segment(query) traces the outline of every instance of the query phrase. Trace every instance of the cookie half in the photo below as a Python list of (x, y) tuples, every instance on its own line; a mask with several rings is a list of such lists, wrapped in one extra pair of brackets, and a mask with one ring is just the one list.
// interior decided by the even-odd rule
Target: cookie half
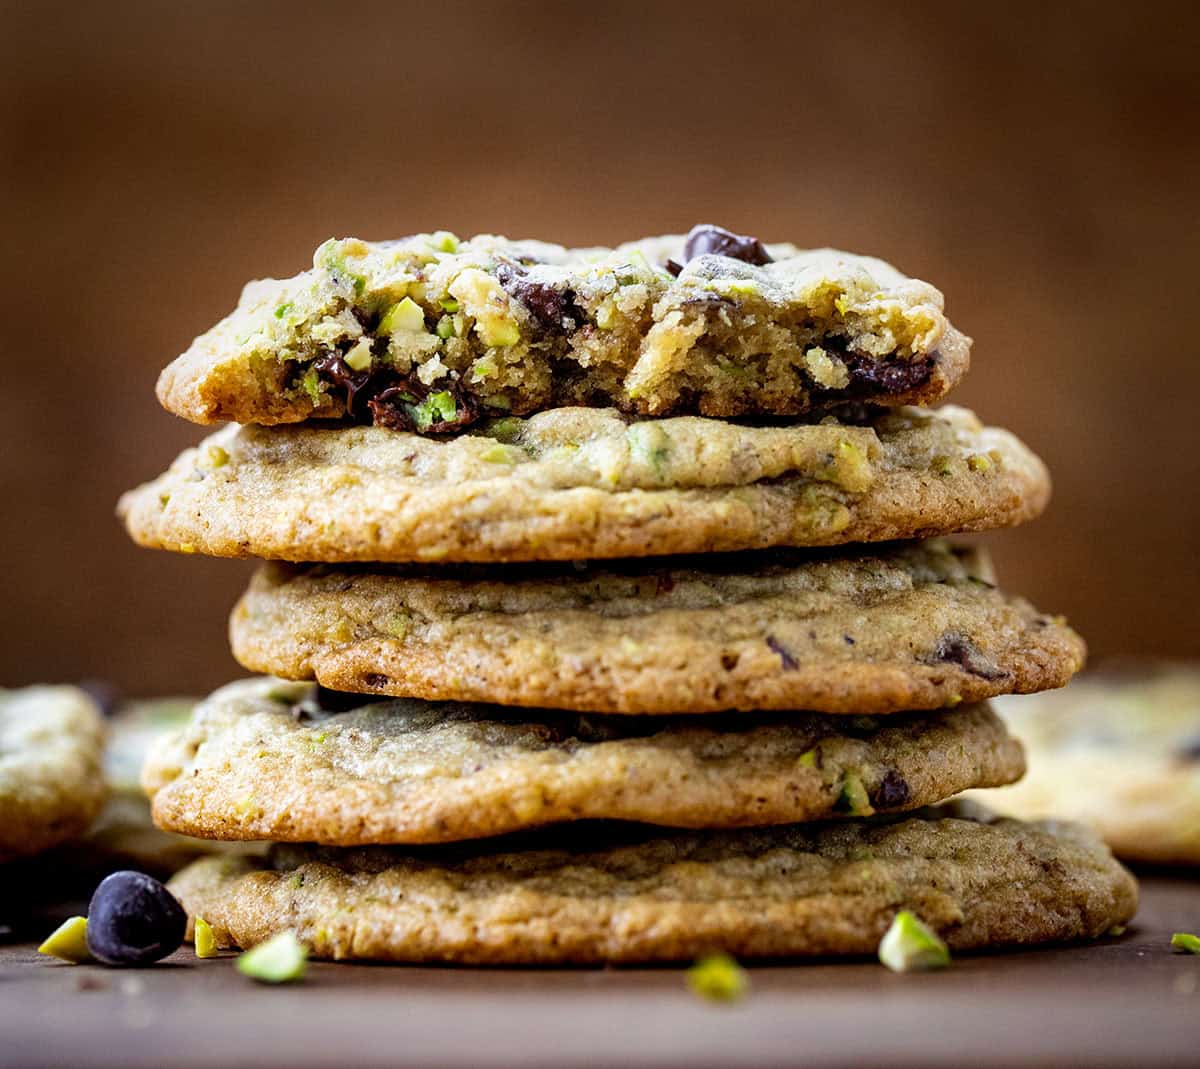
[(880, 713), (933, 708), (1061, 686), (1083, 665), (1084, 641), (1063, 622), (996, 588), (983, 553), (932, 541), (884, 547), (875, 552), (791, 551), (582, 566), (553, 565), (498, 568), (344, 567), (269, 565), (260, 570), (231, 616), (231, 642), (236, 659), (252, 670), (298, 680), (315, 680), (334, 690), (611, 713), (674, 713), (802, 709), (828, 713)]
[(1000, 707), (1011, 728), (1028, 744), (1030, 773), (1018, 786), (985, 793), (980, 799), (998, 810), (1018, 816), (1058, 816), (1086, 822), (1095, 827), (1120, 857), (1150, 863), (1200, 865), (1200, 668), (1181, 664), (1085, 675), (1059, 694), (1007, 700)]
[(709, 227), (684, 237), (651, 238), (614, 249), (578, 249), (485, 235), (464, 242), (442, 232), (387, 242), (329, 240), (316, 251), (312, 269), (292, 279), (253, 282), (245, 288), (237, 309), (164, 370), (157, 395), (168, 410), (198, 422), (281, 423), (331, 417), (424, 433), (455, 431), (496, 413), (524, 414), (565, 405), (610, 405), (642, 414), (795, 415), (849, 400), (886, 404), (927, 403), (943, 396), (967, 371), (970, 340), (948, 325), (940, 292), (879, 260), (827, 249), (805, 251), (786, 244), (768, 246)]
[(101, 713), (91, 698), (80, 689), (69, 686), (33, 686), (14, 690), (0, 690), (0, 861), (35, 854), (84, 833), (100, 810), (108, 793), (102, 768), (105, 733)]
[(850, 821), (749, 830), (662, 835), (603, 827), (579, 834), (424, 849), (276, 847), (270, 863), (209, 858), (191, 865), (169, 884), (192, 918), (203, 915), (222, 944), (248, 947), (288, 928), (324, 958), (477, 964), (626, 963), (685, 960), (719, 949), (746, 958), (873, 955), (897, 910), (912, 910), (956, 951), (1094, 938), (1130, 918), (1136, 909), (1137, 884), (1093, 834), (1073, 824), (968, 821), (933, 810), (893, 822)]
[(613, 410), (570, 408), (490, 423), (478, 432), (441, 440), (374, 427), (228, 427), (181, 455), (164, 475), (124, 495), (118, 507), (130, 534), (141, 545), (184, 552), (303, 561), (505, 561), (603, 558), (747, 549), (781, 545), (832, 545), (990, 529), (1021, 523), (1042, 512), (1051, 487), (1045, 465), (1016, 438), (1003, 430), (984, 427), (965, 409), (949, 407), (933, 412), (911, 408), (872, 414), (854, 408), (816, 425), (748, 426), (694, 417), (630, 422)]
[(1024, 771), (1021, 750), (986, 706), (968, 706), (942, 714), (836, 718), (800, 713), (733, 717), (611, 717), (516, 711), (495, 706), (392, 700), (365, 704), (361, 697), (318, 692), (316, 687), (259, 679), (230, 684), (199, 705), (188, 728), (157, 745), (142, 774), (157, 825), (167, 830), (222, 839), (270, 839), (344, 846), (390, 843), (435, 843), (497, 835), (551, 823), (588, 819), (614, 819), (683, 827), (730, 827), (775, 824), (911, 809), (950, 797), (964, 788), (1013, 782)]

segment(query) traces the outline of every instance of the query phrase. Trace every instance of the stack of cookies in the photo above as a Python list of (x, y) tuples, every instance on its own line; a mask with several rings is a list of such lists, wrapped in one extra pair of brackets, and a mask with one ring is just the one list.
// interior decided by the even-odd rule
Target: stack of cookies
[(393, 242), (327, 241), (301, 276), (249, 284), (237, 309), (164, 371), (158, 393), (167, 409), (200, 423), (231, 422), (120, 503), (130, 535), (147, 547), (268, 560), (233, 613), (230, 638), (240, 663), (269, 676), (232, 684), (199, 705), (188, 726), (154, 750), (142, 774), (161, 828), (216, 839), (274, 841), (269, 857), (196, 861), (171, 883), (191, 918), (204, 917), (221, 943), (247, 947), (288, 929), (324, 958), (489, 963), (624, 962), (686, 959), (714, 949), (752, 957), (872, 953), (899, 910), (912, 911), (957, 950), (1098, 936), (1134, 912), (1134, 882), (1088, 832), (930, 807), (966, 789), (1011, 783), (1023, 773), (1023, 755), (985, 699), (1061, 686), (1082, 666), (1084, 643), (1061, 621), (998, 589), (983, 554), (942, 538), (1027, 521), (1044, 509), (1050, 488), (1044, 465), (1016, 438), (957, 408), (928, 409), (966, 373), (970, 341), (945, 320), (940, 292), (875, 259), (777, 245), (702, 225), (690, 234), (592, 250), (434, 232)]

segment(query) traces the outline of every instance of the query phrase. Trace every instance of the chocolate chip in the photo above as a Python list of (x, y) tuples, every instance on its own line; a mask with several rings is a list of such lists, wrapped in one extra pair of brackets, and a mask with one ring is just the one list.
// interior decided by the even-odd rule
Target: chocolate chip
[(497, 266), (496, 277), (503, 289), (526, 307), (544, 328), (561, 330), (574, 329), (583, 323), (586, 317), (577, 304), (575, 291), (568, 289), (558, 289), (549, 284), (528, 278), (526, 269), (517, 263), (503, 262)]
[(322, 379), (345, 392), (345, 407), (350, 416), (361, 417), (362, 409), (356, 409), (356, 400), (360, 392), (367, 386), (371, 379), (370, 370), (355, 371), (346, 364), (340, 353), (333, 352), (320, 357), (313, 362), (313, 367)]
[(687, 262), (701, 255), (714, 254), (736, 259), (754, 265), (761, 266), (772, 262), (772, 258), (761, 241), (755, 237), (740, 235), (711, 224), (701, 224), (692, 228), (687, 237), (684, 248), (684, 257)]
[(678, 277), (683, 270), (683, 266), (673, 259), (668, 258), (664, 265), (667, 272), (674, 277)]
[(910, 789), (905, 779), (894, 769), (889, 769), (872, 795), (871, 800), (873, 807), (877, 809), (891, 809), (904, 805), (910, 798)]
[(879, 359), (850, 351), (845, 351), (837, 354), (846, 366), (850, 379), (850, 386), (845, 392), (857, 397), (865, 397), (873, 395), (905, 393), (924, 385), (932, 375), (934, 363), (932, 358), (927, 357), (913, 361), (904, 361), (893, 358)]
[(843, 637), (845, 643), (851, 646), (856, 645), (856, 640), (851, 636), (847, 634), (844, 634)]
[(766, 636), (766, 645), (775, 653), (780, 657), (782, 667), (784, 671), (792, 671), (798, 669), (799, 663), (788, 649), (772, 635)]
[(928, 662), (956, 664), (968, 672), (983, 679), (992, 681), (1007, 678), (1010, 673), (1001, 668), (978, 648), (971, 639), (957, 632), (948, 632), (942, 636)]

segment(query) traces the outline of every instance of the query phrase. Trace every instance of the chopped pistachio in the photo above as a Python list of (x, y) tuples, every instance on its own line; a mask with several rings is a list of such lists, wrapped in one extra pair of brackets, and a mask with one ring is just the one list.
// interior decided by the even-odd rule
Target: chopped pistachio
[(430, 246), (437, 251), (451, 254), (457, 252), (460, 241), (457, 236), (450, 232), (446, 231), (438, 231), (430, 234)]
[(834, 305), (839, 315), (845, 317), (849, 306), (845, 294), (837, 296), (834, 301)]
[(616, 308), (612, 301), (608, 300), (603, 302), (597, 309), (595, 316), (596, 326), (602, 330), (610, 330), (615, 327), (617, 320), (617, 315)]
[(284, 302), (275, 308), (274, 313), (275, 318), (282, 319), (293, 307), (293, 302)]
[(390, 336), (399, 332), (416, 333), (425, 333), (424, 314), (420, 306), (410, 297), (406, 296), (387, 310), (382, 317), (377, 328), (377, 333)]
[(475, 328), (484, 344), (489, 347), (509, 347), (520, 341), (520, 327), (510, 311), (509, 298), (497, 280), (478, 268), (468, 268), (460, 273), (449, 286), (450, 295), (458, 300), (463, 310), (475, 319)]
[(447, 422), (453, 420), (457, 413), (457, 405), (452, 395), (446, 391), (439, 391), (428, 395), (423, 401), (418, 404), (405, 406), (420, 432), (428, 430), (435, 422)]
[(880, 962), (893, 971), (900, 972), (941, 968), (950, 964), (949, 951), (945, 944), (935, 933), (910, 911), (902, 910), (896, 914), (890, 927), (879, 944), (878, 955)]
[(498, 443), (479, 455), (483, 462), (512, 465), (517, 463), (520, 459), (520, 451), (514, 447), (500, 443)]
[(839, 799), (839, 806), (855, 816), (864, 816), (872, 814), (874, 810), (870, 802), (869, 796), (859, 775), (850, 771), (844, 776), (841, 793)]
[(724, 291), (727, 295), (742, 296), (753, 295), (757, 295), (761, 293), (761, 289), (757, 282), (749, 279), (734, 279), (726, 282), (723, 287)]
[(1106, 933), (1107, 936), (1112, 937), (1120, 937), (1126, 932), (1126, 926), (1122, 924), (1117, 924), (1110, 927)]
[(940, 476), (945, 477), (953, 474), (953, 465), (952, 460), (949, 456), (943, 455), (938, 455), (933, 458), (932, 465), (933, 471)]
[(402, 639), (407, 635), (410, 623), (410, 619), (407, 613), (394, 613), (386, 620), (384, 629), (387, 634), (397, 639)]
[(359, 340), (343, 357), (345, 364), (355, 371), (362, 371), (367, 369), (371, 366), (372, 360), (371, 342), (365, 338)]
[(444, 314), (438, 321), (436, 325), (435, 332), (438, 337), (445, 340), (455, 336), (455, 329), (453, 317)]
[(319, 247), (315, 259), (318, 264), (326, 269), (338, 280), (345, 280), (351, 284), (356, 295), (362, 295), (366, 287), (366, 277), (350, 270), (343, 252), (343, 243), (335, 239), (330, 239)]
[(626, 432), (632, 454), (649, 463), (660, 478), (663, 476), (671, 442), (669, 435), (657, 422), (650, 421), (631, 423)]
[(692, 992), (701, 997), (713, 1001), (728, 1002), (737, 1001), (745, 995), (749, 987), (749, 978), (734, 958), (726, 953), (715, 953), (703, 957), (687, 970), (686, 977), (687, 983)]
[(509, 416), (495, 420), (488, 428), (487, 432), (490, 437), (501, 443), (510, 443), (515, 441), (520, 435), (524, 425), (524, 421), (517, 417)]
[(1193, 954), (1200, 954), (1200, 937), (1190, 933), (1177, 932), (1172, 935), (1171, 941), (1171, 945), (1174, 950), (1181, 952)]
[(984, 473), (990, 470), (992, 466), (991, 460), (987, 456), (980, 454), (969, 456), (966, 463), (970, 471)]
[(197, 916), (194, 921), (194, 944), (196, 956), (203, 959), (217, 956), (217, 947), (215, 938), (212, 928), (204, 918)]
[(440, 300), (439, 304), (443, 311), (448, 315), (452, 315), (459, 311), (460, 306), (458, 301), (451, 297), (447, 297)]
[(309, 368), (305, 373), (302, 379), (301, 384), (308, 395), (314, 407), (318, 406), (321, 398), (320, 381), (318, 374), (315, 368)]
[(86, 941), (86, 918), (82, 916), (73, 916), (64, 922), (39, 945), (38, 953), (76, 964), (84, 963), (93, 960)]
[(817, 749), (814, 747), (804, 752), (798, 759), (798, 763), (803, 767), (813, 768), (817, 767), (817, 762), (818, 758)]
[(206, 450), (209, 466), (213, 468), (219, 468), (225, 465), (229, 462), (229, 454), (223, 447), (216, 445), (209, 445)]
[(307, 967), (308, 950), (291, 929), (276, 934), (238, 957), (236, 967), (243, 974), (261, 982), (278, 983), (297, 981), (303, 978)]

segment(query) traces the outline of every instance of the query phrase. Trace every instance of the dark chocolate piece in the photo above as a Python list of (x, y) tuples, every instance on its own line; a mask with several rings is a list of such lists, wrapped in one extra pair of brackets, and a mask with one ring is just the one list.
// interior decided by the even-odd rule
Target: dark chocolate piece
[(685, 263), (700, 255), (711, 254), (725, 256), (758, 266), (773, 262), (763, 243), (756, 237), (737, 234), (712, 224), (701, 224), (692, 228), (687, 237), (684, 248)]

